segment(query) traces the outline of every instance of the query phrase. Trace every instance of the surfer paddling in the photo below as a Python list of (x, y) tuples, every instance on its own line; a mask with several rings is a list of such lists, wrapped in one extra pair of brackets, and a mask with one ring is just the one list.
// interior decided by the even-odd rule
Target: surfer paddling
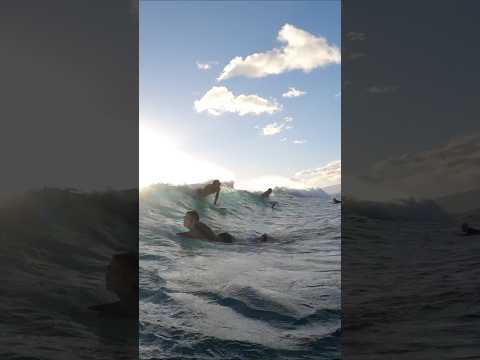
[(261, 193), (261, 197), (265, 198), (269, 198), (272, 192), (272, 189), (270, 188), (262, 194)]
[[(270, 188), (259, 196), (264, 199), (269, 199), (271, 194), (272, 194), (273, 190)], [(272, 210), (278, 203), (274, 201), (274, 202), (271, 203)]]
[(215, 194), (214, 204), (216, 205), (219, 197), (219, 195), (221, 188), (221, 184), (219, 180), (215, 180), (210, 184), (206, 185), (203, 189), (198, 189), (196, 193), (199, 197), (204, 198), (212, 194)]
[[(201, 222), (200, 221), (198, 212), (194, 210), (187, 212), (184, 217), (183, 225), (190, 231), (177, 233), (177, 235), (183, 236), (191, 238), (216, 242), (231, 243), (235, 241), (235, 238), (230, 234), (226, 232), (216, 235), (212, 229), (207, 225)], [(255, 240), (262, 241), (268, 241), (267, 234), (264, 234)]]

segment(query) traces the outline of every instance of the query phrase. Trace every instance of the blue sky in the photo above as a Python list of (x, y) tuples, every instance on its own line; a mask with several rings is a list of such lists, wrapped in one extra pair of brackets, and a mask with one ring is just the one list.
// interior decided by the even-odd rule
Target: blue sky
[[(216, 164), (233, 172), (237, 181), (268, 175), (274, 175), (288, 178), (300, 171), (319, 168), (340, 158), (341, 124), (340, 63), (332, 63), (315, 67), (307, 73), (300, 69), (282, 70), (277, 74), (269, 74), (260, 77), (234, 76), (221, 81), (216, 81), (228, 63), (237, 56), (244, 58), (255, 53), (265, 53), (275, 48), (280, 49), (286, 45), (276, 39), (283, 26), (288, 24), (315, 37), (325, 38), (330, 46), (340, 48), (340, 1), (286, 2), (232, 2), (142, 1), (140, 6), (140, 124), (151, 132), (161, 134), (163, 139), (174, 139), (177, 147), (190, 156)], [(276, 112), (244, 115), (228, 111), (216, 116), (204, 111), (199, 113), (194, 104), (215, 86), (225, 87), (235, 95), (256, 95), (278, 108)], [(263, 128), (271, 123), (284, 124), (281, 132), (268, 136), (263, 134)], [(298, 97), (281, 97), (291, 87), (307, 93)], [(208, 70), (198, 69), (197, 62), (211, 64)], [(304, 144), (294, 144), (293, 140), (306, 140)], [(294, 119), (286, 124), (285, 117)]]

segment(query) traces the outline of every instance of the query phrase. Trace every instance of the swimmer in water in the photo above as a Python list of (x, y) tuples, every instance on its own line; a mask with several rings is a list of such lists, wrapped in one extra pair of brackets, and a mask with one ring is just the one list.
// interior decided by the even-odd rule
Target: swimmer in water
[(138, 268), (139, 262), (138, 255), (131, 253), (121, 253), (113, 256), (111, 261), (107, 268), (105, 279), (106, 288), (117, 295), (120, 300), (116, 302), (103, 304), (89, 307), (90, 310), (99, 312), (100, 316), (113, 317), (125, 317), (138, 318)]
[[(184, 217), (184, 226), (190, 230), (186, 232), (177, 233), (177, 235), (183, 236), (196, 239), (205, 240), (213, 242), (233, 243), (236, 239), (230, 234), (225, 232), (217, 235), (214, 232), (209, 226), (201, 222), (200, 221), (198, 212), (194, 210), (187, 212)], [(263, 242), (268, 240), (268, 234), (264, 234), (256, 240), (262, 241)]]
[(206, 185), (204, 188), (200, 189), (197, 190), (197, 195), (203, 198), (215, 193), (215, 198), (214, 203), (216, 206), (219, 196), (219, 195), (221, 188), (221, 184), (219, 180), (215, 180), (210, 184)]
[(480, 230), (470, 227), (468, 223), (464, 223), (463, 225), (462, 223), (462, 227), (463, 235), (465, 236), (478, 235), (480, 234)]
[(337, 204), (340, 203), (341, 203), (341, 201), (336, 199), (337, 198), (333, 198), (333, 203)]

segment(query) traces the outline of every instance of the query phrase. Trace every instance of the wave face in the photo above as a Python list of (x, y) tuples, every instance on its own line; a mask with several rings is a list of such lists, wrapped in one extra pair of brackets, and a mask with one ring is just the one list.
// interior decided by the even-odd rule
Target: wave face
[(0, 304), (0, 328), (2, 339), (1, 359), (33, 359), (32, 354), (43, 359), (130, 359), (137, 353), (136, 330), (138, 324), (127, 321), (102, 320), (87, 307), (116, 300), (115, 296), (105, 289), (105, 271), (112, 255), (126, 251), (136, 251), (138, 244), (138, 191), (115, 192), (92, 194), (81, 194), (63, 190), (49, 189), (10, 196), (0, 199), (0, 284), (2, 300)]
[[(157, 185), (142, 191), (140, 199), (140, 355), (145, 359), (340, 359), (340, 206), (333, 204), (320, 193), (307, 195), (284, 189), (276, 189), (268, 202), (254, 194), (227, 188), (222, 190), (218, 206), (213, 206), (211, 197), (205, 201), (196, 199), (188, 187)], [(211, 226), (216, 232), (228, 231), (239, 240), (233, 244), (218, 244), (182, 238), (174, 234), (186, 230), (182, 227), (184, 212), (192, 209), (198, 210), (202, 221)], [(257, 243), (251, 238), (260, 233), (267, 233), (275, 239), (266, 243)], [(278, 205), (272, 210), (270, 201), (277, 201)]]

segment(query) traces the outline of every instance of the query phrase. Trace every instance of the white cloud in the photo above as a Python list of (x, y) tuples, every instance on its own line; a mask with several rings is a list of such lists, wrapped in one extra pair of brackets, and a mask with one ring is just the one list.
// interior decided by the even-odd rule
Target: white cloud
[(197, 62), (197, 65), (198, 69), (203, 70), (208, 70), (212, 67), (207, 63), (205, 64)]
[(212, 115), (218, 116), (226, 112), (237, 113), (242, 116), (248, 114), (254, 114), (258, 115), (264, 113), (272, 114), (281, 110), (281, 105), (274, 100), (268, 100), (257, 95), (245, 95), (243, 94), (236, 96), (224, 86), (220, 87), (214, 86), (199, 100), (194, 101), (194, 107), (198, 113), (205, 111)]
[(292, 127), (291, 125), (287, 125), (287, 123), (289, 123), (293, 121), (293, 119), (294, 118), (286, 116), (288, 117), (284, 117), (283, 122), (279, 123), (275, 122), (265, 125), (262, 130), (264, 136), (271, 136), (280, 133), (281, 131), (291, 129)]
[(304, 91), (299, 90), (293, 87), (289, 87), (289, 90), (281, 95), (283, 96), (281, 97), (287, 97), (289, 98), (294, 97), (298, 97), (302, 96), (306, 94), (306, 92)]
[(212, 68), (212, 65), (218, 64), (218, 62), (216, 61), (204, 62), (204, 63), (197, 61), (196, 64), (198, 69), (203, 70), (208, 70)]
[(304, 184), (309, 187), (324, 187), (329, 186), (336, 185), (341, 183), (341, 160), (337, 160), (329, 163), (324, 166), (317, 168), (304, 170), (296, 173), (292, 178), (293, 180), (298, 181)]
[(267, 136), (271, 136), (281, 132), (285, 125), (284, 123), (279, 123), (273, 122), (275, 123), (268, 124), (262, 129), (263, 133), (263, 135)]
[(296, 144), (303, 144), (307, 143), (307, 140), (303, 139), (301, 140), (294, 140), (293, 143)]
[(280, 74), (287, 71), (298, 70), (302, 70), (307, 73), (316, 68), (326, 66), (330, 64), (339, 64), (341, 59), (341, 54), (339, 48), (333, 45), (330, 45), (324, 37), (314, 35), (289, 24), (285, 24), (280, 30), (277, 37), (278, 41), (285, 45), (281, 48), (277, 48), (261, 53), (255, 53), (243, 58), (239, 56), (232, 59), (225, 67), (217, 80), (220, 81), (236, 76), (243, 76), (253, 78), (258, 78), (274, 74)]

